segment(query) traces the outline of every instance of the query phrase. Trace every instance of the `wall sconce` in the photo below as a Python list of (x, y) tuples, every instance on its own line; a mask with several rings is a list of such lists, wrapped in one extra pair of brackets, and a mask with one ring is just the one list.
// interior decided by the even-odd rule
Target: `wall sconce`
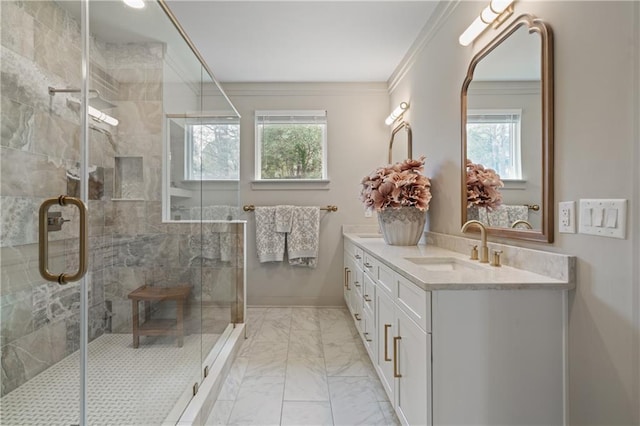
[(385, 120), (385, 124), (388, 126), (392, 124), (399, 118), (403, 115), (405, 111), (409, 108), (409, 104), (406, 102), (401, 102)]
[(490, 25), (493, 24), (493, 28), (499, 27), (513, 12), (512, 4), (515, 0), (491, 0), (490, 4), (489, 4), (464, 32), (459, 38), (459, 43), (464, 46), (468, 46), (474, 40)]

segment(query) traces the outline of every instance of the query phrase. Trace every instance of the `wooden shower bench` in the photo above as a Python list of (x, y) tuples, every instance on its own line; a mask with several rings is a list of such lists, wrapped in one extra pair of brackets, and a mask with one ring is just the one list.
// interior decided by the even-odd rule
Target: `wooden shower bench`
[[(182, 348), (184, 339), (184, 320), (185, 302), (188, 298), (192, 286), (160, 287), (150, 286), (144, 285), (129, 293), (128, 298), (132, 300), (133, 348), (139, 348), (139, 336), (150, 336), (173, 335), (177, 336), (177, 346)], [(163, 302), (166, 301), (176, 301), (176, 320), (166, 319), (151, 319), (151, 302)], [(143, 322), (140, 324), (139, 311), (139, 302), (144, 302), (144, 315)]]

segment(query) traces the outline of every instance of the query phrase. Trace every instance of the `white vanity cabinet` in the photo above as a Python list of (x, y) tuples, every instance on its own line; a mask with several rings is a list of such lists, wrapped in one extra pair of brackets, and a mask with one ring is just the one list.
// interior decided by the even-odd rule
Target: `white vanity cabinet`
[[(420, 285), (409, 278), (416, 272), (406, 273), (401, 259), (413, 256), (420, 249), (384, 247), (371, 242), (358, 245), (345, 237), (345, 265), (346, 275), (362, 278), (362, 287), (345, 281), (353, 289), (345, 291), (345, 299), (383, 386), (400, 421), (406, 425), (493, 425), (497, 424), (520, 425), (542, 424), (559, 425), (566, 423), (566, 368), (567, 290), (570, 285), (551, 282), (547, 289), (542, 276), (540, 285), (523, 279), (539, 279), (524, 272), (510, 271), (507, 267), (487, 271), (497, 284), (441, 283), (431, 285), (428, 276), (421, 276)], [(437, 252), (438, 256), (452, 256), (448, 253)], [(505, 274), (516, 273), (505, 280)]]

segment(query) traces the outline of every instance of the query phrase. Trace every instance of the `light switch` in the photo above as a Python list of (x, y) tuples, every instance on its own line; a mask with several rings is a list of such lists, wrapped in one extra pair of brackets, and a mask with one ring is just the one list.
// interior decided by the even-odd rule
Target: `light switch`
[(579, 202), (580, 220), (579, 227), (579, 233), (584, 234), (588, 234), (606, 237), (626, 239), (626, 221), (627, 199), (581, 199)]

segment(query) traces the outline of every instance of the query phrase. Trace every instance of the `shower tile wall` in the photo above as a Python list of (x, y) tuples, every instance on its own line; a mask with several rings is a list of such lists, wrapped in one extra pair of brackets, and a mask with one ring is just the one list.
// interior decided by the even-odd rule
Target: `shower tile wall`
[[(126, 298), (129, 292), (143, 284), (168, 286), (184, 283), (193, 285), (188, 332), (200, 332), (202, 325), (224, 327), (230, 320), (229, 304), (237, 297), (231, 291), (242, 271), (242, 224), (222, 229), (211, 224), (163, 224), (161, 220), (161, 187), (163, 107), (162, 93), (165, 48), (161, 43), (111, 44), (92, 38), (90, 85), (117, 107), (106, 111), (121, 121), (117, 128), (101, 127), (113, 133), (111, 138), (98, 130), (89, 130), (90, 166), (101, 179), (89, 202), (90, 255), (87, 279), (89, 290), (90, 340), (106, 332), (127, 333), (131, 331), (131, 302)], [(44, 282), (37, 271), (37, 210), (43, 199), (77, 190), (70, 183), (78, 167), (80, 137), (78, 112), (66, 105), (67, 94), (48, 96), (47, 87), (80, 87), (80, 30), (77, 22), (53, 1), (1, 1), (2, 37), (1, 84), (1, 177), (0, 181), (1, 277), (0, 297), (2, 361), (2, 396), (78, 349), (79, 315), (79, 284), (73, 283), (65, 286)], [(50, 270), (74, 270), (77, 257), (77, 212), (64, 207), (63, 216), (72, 219), (60, 232), (50, 233)], [(114, 173), (116, 158), (138, 157), (142, 159), (143, 184), (135, 200), (114, 200)], [(202, 252), (201, 234), (216, 237), (222, 233), (235, 249), (226, 261)], [(170, 308), (158, 315), (173, 315)], [(215, 333), (222, 331), (209, 328), (201, 331)]]

